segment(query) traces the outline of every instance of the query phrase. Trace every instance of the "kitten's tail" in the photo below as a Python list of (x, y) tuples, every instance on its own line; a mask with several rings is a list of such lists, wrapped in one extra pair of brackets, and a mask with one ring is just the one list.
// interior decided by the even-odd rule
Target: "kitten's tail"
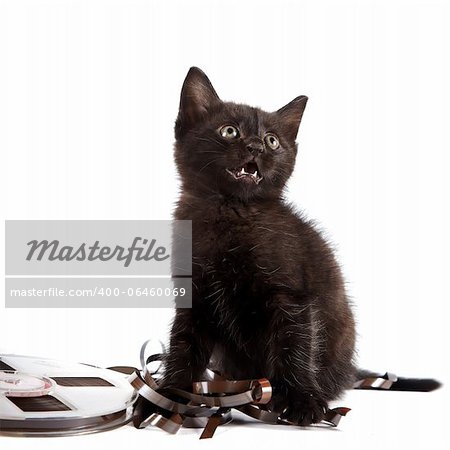
[(441, 387), (442, 385), (438, 380), (427, 378), (412, 378), (398, 377), (390, 373), (386, 373), (385, 375), (365, 370), (359, 369), (356, 375), (356, 381), (353, 386), (354, 389), (390, 390), (395, 391), (404, 391), (427, 392), (433, 391)]

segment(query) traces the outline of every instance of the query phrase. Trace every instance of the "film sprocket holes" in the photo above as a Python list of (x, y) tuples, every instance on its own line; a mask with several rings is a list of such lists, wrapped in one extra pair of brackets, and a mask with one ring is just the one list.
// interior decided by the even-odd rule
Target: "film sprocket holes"
[(127, 380), (127, 376), (114, 371), (81, 364), (70, 363), (49, 359), (15, 355), (0, 355), (0, 435), (35, 436), (60, 436), (90, 433), (109, 430), (123, 425), (131, 421), (133, 405), (136, 399), (136, 392)]

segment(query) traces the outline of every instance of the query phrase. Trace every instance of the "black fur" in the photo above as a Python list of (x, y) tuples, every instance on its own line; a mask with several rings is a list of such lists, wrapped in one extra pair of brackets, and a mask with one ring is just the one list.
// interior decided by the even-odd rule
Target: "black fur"
[[(354, 365), (355, 324), (346, 294), (342, 275), (331, 248), (315, 227), (282, 198), (283, 189), (294, 168), (297, 150), (295, 141), (307, 98), (301, 95), (276, 112), (267, 112), (245, 105), (221, 101), (206, 75), (199, 69), (191, 68), (182, 89), (179, 114), (175, 126), (176, 143), (175, 157), (182, 183), (182, 190), (175, 215), (176, 219), (193, 220), (193, 309), (177, 309), (173, 325), (162, 388), (176, 387), (190, 389), (192, 381), (200, 379), (207, 365), (215, 365), (221, 372), (234, 379), (268, 377), (275, 389), (270, 407), (295, 423), (306, 425), (322, 420), (329, 401), (338, 398), (345, 389), (351, 388), (358, 375)], [(391, 390), (431, 390), (440, 386), (437, 381), (400, 378)], [(257, 177), (239, 175), (242, 167), (251, 173), (257, 169)], [(269, 136), (275, 136), (279, 143), (278, 148), (270, 148)]]
[[(283, 189), (294, 168), (297, 151), (295, 140), (307, 99), (302, 95), (276, 112), (269, 113), (250, 106), (221, 101), (205, 74), (197, 68), (191, 68), (182, 89), (180, 109), (175, 128), (176, 140), (175, 156), (182, 183), (182, 192), (174, 218), (193, 220), (193, 309), (177, 309), (173, 326), (163, 385), (190, 388), (192, 381), (200, 379), (211, 357), (223, 372), (234, 379), (268, 377), (274, 386), (272, 408), (283, 413), (287, 419), (305, 425), (322, 420), (328, 401), (335, 399), (354, 382), (355, 370), (353, 363), (355, 336), (354, 320), (346, 295), (340, 269), (328, 244), (313, 226), (282, 199)], [(247, 177), (237, 180), (230, 172), (243, 166), (255, 168), (263, 179), (258, 183)], [(221, 135), (221, 128), (231, 124), (240, 134), (230, 139)], [(279, 148), (272, 149), (264, 139), (268, 132), (279, 139)]]
[[(442, 385), (439, 381), (429, 378), (412, 378), (398, 377), (396, 381), (392, 385), (389, 390), (392, 391), (403, 391), (424, 392), (428, 392), (433, 391), (441, 387)], [(385, 378), (382, 374), (366, 370), (359, 369), (357, 372), (357, 379), (360, 380), (367, 378)]]

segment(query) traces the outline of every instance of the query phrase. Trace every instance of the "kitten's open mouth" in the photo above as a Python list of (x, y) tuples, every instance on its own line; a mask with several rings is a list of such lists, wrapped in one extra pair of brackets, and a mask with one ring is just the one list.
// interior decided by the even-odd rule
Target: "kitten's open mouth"
[(226, 169), (227, 172), (237, 180), (246, 181), (251, 181), (258, 185), (261, 182), (263, 178), (259, 172), (258, 165), (253, 161), (251, 161), (238, 168), (230, 169)]

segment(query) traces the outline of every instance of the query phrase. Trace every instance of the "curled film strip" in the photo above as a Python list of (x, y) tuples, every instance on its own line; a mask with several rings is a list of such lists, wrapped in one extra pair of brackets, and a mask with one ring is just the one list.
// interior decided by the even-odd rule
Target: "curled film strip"
[[(158, 384), (157, 374), (158, 370), (150, 371), (148, 367), (150, 363), (161, 362), (163, 358), (163, 354), (155, 354), (144, 360), (148, 341), (141, 347), (141, 370), (127, 367), (116, 367), (112, 369), (130, 374), (129, 381), (136, 390), (140, 397), (155, 407), (153, 412), (134, 425), (140, 428), (144, 428), (150, 425), (156, 426), (169, 433), (174, 434), (183, 426), (204, 428), (200, 439), (211, 438), (219, 425), (230, 422), (232, 418), (231, 413), (233, 409), (265, 423), (291, 425), (298, 425), (281, 418), (280, 413), (266, 408), (272, 397), (272, 387), (268, 379), (230, 380), (218, 373), (208, 369), (205, 372), (205, 380), (194, 382), (192, 392), (173, 388), (161, 390)], [(322, 422), (335, 428), (339, 423), (340, 419), (348, 413), (351, 409), (342, 407), (328, 409)]]

